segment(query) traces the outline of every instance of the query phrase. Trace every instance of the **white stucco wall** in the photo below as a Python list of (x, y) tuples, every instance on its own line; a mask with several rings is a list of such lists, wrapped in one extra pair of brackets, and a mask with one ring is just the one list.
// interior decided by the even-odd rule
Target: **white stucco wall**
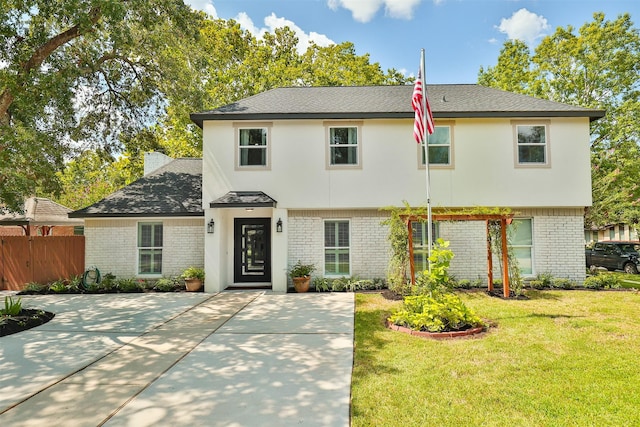
[[(202, 201), (206, 209), (209, 202), (231, 190), (261, 190), (277, 200), (279, 209), (376, 209), (383, 206), (398, 205), (404, 200), (415, 206), (425, 204), (425, 170), (418, 166), (420, 151), (412, 136), (412, 121), (408, 119), (361, 121), (361, 152), (359, 169), (327, 169), (327, 142), (325, 121), (302, 120), (255, 122), (251, 126), (269, 126), (270, 167), (264, 170), (239, 170), (236, 166), (234, 122), (208, 121), (204, 123), (203, 156), (204, 196)], [(513, 123), (512, 119), (459, 119), (446, 121), (453, 124), (453, 168), (431, 168), (432, 205), (447, 207), (479, 206), (544, 207), (583, 207), (591, 204), (588, 118), (552, 118), (539, 121), (548, 123), (549, 167), (516, 167)]]
[(137, 228), (139, 222), (163, 222), (163, 276), (168, 277), (180, 275), (185, 268), (191, 266), (203, 267), (204, 239), (204, 218), (155, 218), (123, 219), (115, 218), (113, 219), (85, 219), (85, 263), (87, 268), (94, 266), (98, 267), (102, 274), (111, 273), (121, 278), (140, 277), (144, 279), (145, 275), (137, 275)]

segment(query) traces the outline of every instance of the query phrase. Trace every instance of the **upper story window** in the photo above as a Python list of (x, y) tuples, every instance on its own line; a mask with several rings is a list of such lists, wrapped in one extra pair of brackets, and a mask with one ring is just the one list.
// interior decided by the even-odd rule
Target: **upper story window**
[(328, 132), (328, 168), (353, 167), (360, 167), (361, 164), (360, 159), (361, 148), (360, 137), (360, 126), (356, 123), (337, 122), (337, 123), (326, 124)]
[[(428, 136), (428, 144), (429, 166), (453, 166), (452, 152), (453, 130), (453, 123), (438, 123), (434, 129), (434, 133)], [(425, 167), (425, 156), (424, 147), (420, 146), (421, 166)]]
[(245, 124), (237, 128), (237, 160), (236, 164), (238, 168), (245, 169), (253, 168), (256, 169), (265, 169), (269, 167), (270, 150), (269, 145), (269, 126), (265, 124)]
[(540, 122), (521, 123), (514, 123), (514, 127), (516, 150), (516, 164), (522, 166), (548, 166), (549, 162), (548, 147), (549, 143), (548, 130), (548, 123)]

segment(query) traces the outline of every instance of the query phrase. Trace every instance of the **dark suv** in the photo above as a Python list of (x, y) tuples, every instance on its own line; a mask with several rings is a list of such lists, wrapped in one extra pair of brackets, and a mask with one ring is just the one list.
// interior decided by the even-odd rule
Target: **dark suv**
[(623, 270), (627, 273), (633, 274), (637, 274), (639, 269), (640, 247), (640, 242), (636, 241), (604, 241), (600, 242), (596, 242), (591, 249), (586, 249), (586, 265), (588, 268), (601, 267), (610, 270)]

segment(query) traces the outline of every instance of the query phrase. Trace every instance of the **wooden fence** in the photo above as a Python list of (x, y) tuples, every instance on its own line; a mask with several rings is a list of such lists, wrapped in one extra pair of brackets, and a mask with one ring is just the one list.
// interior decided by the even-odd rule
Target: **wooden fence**
[(85, 243), (84, 236), (0, 236), (0, 290), (22, 290), (25, 284), (32, 282), (45, 283), (60, 279), (67, 279), (84, 273), (84, 261)]

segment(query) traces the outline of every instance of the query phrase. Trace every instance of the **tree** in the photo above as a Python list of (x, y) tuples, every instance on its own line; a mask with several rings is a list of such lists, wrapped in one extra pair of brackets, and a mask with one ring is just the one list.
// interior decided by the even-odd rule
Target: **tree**
[(181, 2), (173, 0), (62, 0), (54, 2), (46, 0), (6, 0), (0, 4), (0, 206), (18, 210), (26, 197), (40, 191), (55, 191), (60, 189), (55, 173), (63, 166), (63, 160), (82, 144), (104, 147), (108, 150), (118, 145), (120, 131), (143, 128), (163, 110), (158, 82), (163, 78), (165, 66), (158, 61), (154, 53), (184, 39), (195, 39), (198, 21), (202, 18)]
[(593, 205), (588, 211), (585, 220), (588, 225), (602, 226), (608, 224), (626, 222), (637, 225), (640, 218), (640, 111), (640, 37), (638, 29), (634, 27), (629, 14), (620, 15), (613, 21), (605, 20), (605, 14), (595, 12), (593, 21), (584, 24), (576, 35), (572, 26), (557, 29), (555, 33), (543, 39), (532, 57), (527, 54), (528, 49), (519, 41), (508, 41), (502, 49), (496, 66), (479, 70), (478, 83), (570, 104), (606, 110), (606, 117), (591, 123), (591, 134)]

